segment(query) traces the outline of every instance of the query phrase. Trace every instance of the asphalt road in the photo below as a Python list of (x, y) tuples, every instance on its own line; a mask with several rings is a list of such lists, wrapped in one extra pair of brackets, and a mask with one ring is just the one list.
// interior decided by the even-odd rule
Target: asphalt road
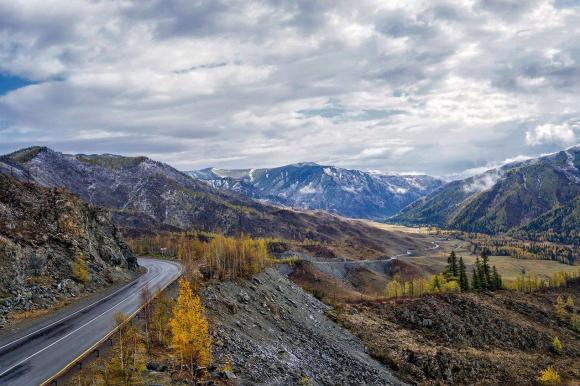
[(20, 385), (25, 386), (38, 385), (59, 371), (111, 331), (115, 326), (114, 315), (120, 311), (129, 316), (141, 306), (141, 291), (144, 286), (148, 286), (151, 293), (166, 286), (179, 277), (182, 268), (176, 263), (144, 258), (140, 258), (138, 263), (147, 270), (145, 274), (127, 285), (101, 299), (88, 304), (54, 320), (49, 319), (45, 322), (7, 337), (0, 336), (0, 385)]

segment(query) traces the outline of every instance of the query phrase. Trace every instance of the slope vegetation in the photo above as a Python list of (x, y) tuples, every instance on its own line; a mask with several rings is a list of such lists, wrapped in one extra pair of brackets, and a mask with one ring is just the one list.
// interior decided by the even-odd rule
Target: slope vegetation
[[(392, 217), (390, 221), (408, 224), (429, 224), (472, 232), (491, 233), (502, 233), (525, 225), (550, 211), (569, 204), (580, 195), (580, 147), (575, 147), (552, 155), (527, 161), (510, 164), (498, 169), (491, 170), (481, 175), (463, 180), (451, 182), (407, 207), (399, 215)], [(556, 217), (554, 224), (559, 221)]]

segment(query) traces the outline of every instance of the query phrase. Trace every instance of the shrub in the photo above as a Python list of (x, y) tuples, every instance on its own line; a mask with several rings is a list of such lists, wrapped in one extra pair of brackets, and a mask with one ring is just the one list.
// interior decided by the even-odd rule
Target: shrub
[(538, 378), (538, 383), (542, 385), (559, 385), (560, 383), (560, 376), (557, 371), (556, 371), (551, 367), (549, 367), (541, 372)]
[(561, 342), (558, 337), (554, 337), (553, 341), (552, 342), (552, 351), (557, 354), (561, 354), (563, 350), (563, 348)]
[(81, 253), (76, 253), (75, 258), (73, 262), (72, 267), (73, 278), (78, 282), (84, 284), (88, 281), (88, 270), (86, 262), (84, 257)]

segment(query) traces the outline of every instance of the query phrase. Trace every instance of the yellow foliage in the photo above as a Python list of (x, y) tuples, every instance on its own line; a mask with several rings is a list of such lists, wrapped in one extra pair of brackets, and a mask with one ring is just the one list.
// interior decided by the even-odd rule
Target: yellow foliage
[(385, 296), (388, 298), (403, 297), (417, 297), (425, 294), (451, 292), (459, 292), (460, 290), (459, 283), (454, 280), (449, 280), (442, 274), (437, 275), (433, 275), (430, 279), (418, 278), (408, 281), (402, 282), (399, 276), (397, 274), (387, 285), (385, 291)]
[(245, 236), (238, 238), (216, 235), (207, 245), (203, 253), (203, 257), (209, 268), (213, 276), (217, 276), (220, 279), (225, 279), (252, 275), (261, 271), (270, 263), (271, 257), (268, 251), (267, 244), (264, 239), (255, 239)]
[(542, 385), (559, 385), (560, 383), (560, 376), (557, 371), (556, 371), (551, 367), (549, 367), (541, 372), (538, 378), (538, 383)]
[(561, 342), (558, 337), (554, 337), (553, 341), (552, 342), (552, 349), (555, 353), (560, 354), (562, 353), (563, 349)]
[(87, 266), (86, 261), (83, 255), (78, 252), (75, 254), (75, 258), (73, 262), (72, 267), (73, 278), (78, 282), (84, 284), (88, 281), (88, 270)]
[(194, 365), (205, 366), (209, 364), (211, 360), (211, 340), (208, 323), (204, 316), (204, 308), (200, 300), (199, 296), (194, 295), (189, 284), (186, 280), (182, 279), (179, 282), (179, 293), (177, 303), (173, 310), (173, 315), (169, 322), (172, 334), (172, 347), (182, 364), (189, 365), (192, 370)]
[(125, 315), (121, 313), (116, 313), (115, 318), (118, 329), (113, 338), (115, 343), (112, 352), (111, 359), (107, 365), (103, 373), (103, 379), (105, 384), (110, 385), (126, 385), (130, 386), (137, 385), (143, 385), (143, 381), (142, 374), (145, 369), (146, 360), (145, 345), (136, 327), (129, 323), (125, 323), (126, 319)]
[(562, 296), (559, 295), (554, 306), (554, 310), (559, 319), (564, 319), (566, 315), (566, 313), (565, 304), (563, 300)]
[(160, 291), (154, 298), (151, 305), (151, 336), (152, 344), (160, 346), (165, 346), (168, 344), (168, 340), (170, 333), (169, 319), (171, 314), (172, 306), (172, 302), (170, 298), (166, 296), (165, 291)]
[(529, 275), (521, 276), (511, 280), (506, 279), (502, 280), (502, 284), (503, 288), (523, 292), (531, 292), (545, 288), (566, 286), (571, 281), (580, 277), (580, 270), (572, 272), (564, 272), (566, 271), (557, 272), (547, 278), (537, 275), (533, 276)]

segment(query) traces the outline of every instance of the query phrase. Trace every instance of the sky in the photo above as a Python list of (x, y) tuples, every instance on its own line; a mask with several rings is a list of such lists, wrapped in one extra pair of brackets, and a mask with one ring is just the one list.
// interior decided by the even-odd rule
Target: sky
[(421, 172), (439, 176), (461, 177), (512, 160), (545, 154), (577, 144), (580, 136), (580, 0), (482, 0), (466, 1), (360, 0), (354, 1), (144, 0), (132, 1), (0, 0), (0, 154), (28, 146), (45, 145), (62, 152), (145, 155), (186, 171), (212, 166), (224, 168), (269, 167), (304, 161), (385, 172)]

